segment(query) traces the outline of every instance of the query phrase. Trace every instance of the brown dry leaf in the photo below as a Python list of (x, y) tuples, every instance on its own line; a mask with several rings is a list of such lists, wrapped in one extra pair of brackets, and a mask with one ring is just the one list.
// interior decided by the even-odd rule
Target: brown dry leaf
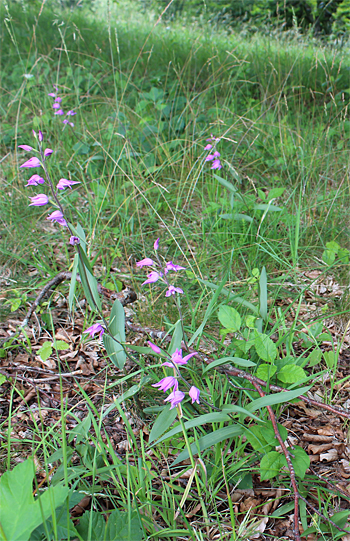
[(255, 532), (257, 532), (250, 536), (251, 539), (257, 539), (261, 536), (259, 535), (264, 532), (269, 519), (268, 517), (265, 517), (256, 523), (251, 525), (251, 529)]
[(253, 509), (256, 508), (261, 502), (261, 500), (251, 497), (249, 497), (240, 504), (240, 511), (241, 513), (245, 513), (251, 509), (252, 507)]
[(338, 457), (338, 453), (337, 449), (333, 449), (326, 453), (320, 454), (320, 460), (321, 462), (324, 460), (328, 462), (330, 462), (336, 460)]
[(332, 448), (333, 447), (333, 443), (330, 443), (326, 444), (316, 445), (312, 444), (308, 445), (308, 451), (312, 452), (314, 454), (319, 454), (324, 452)]
[(307, 441), (323, 443), (328, 443), (332, 442), (333, 438), (329, 436), (325, 436), (313, 434), (304, 433), (303, 435), (303, 439)]
[(14, 358), (13, 362), (15, 363), (22, 364), (26, 364), (28, 361), (30, 356), (26, 353), (20, 353)]

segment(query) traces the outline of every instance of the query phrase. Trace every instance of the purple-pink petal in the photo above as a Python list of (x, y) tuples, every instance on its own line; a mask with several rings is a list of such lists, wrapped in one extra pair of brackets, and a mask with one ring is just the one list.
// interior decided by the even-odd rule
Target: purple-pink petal
[(219, 159), (215, 159), (212, 164), (211, 169), (221, 169), (222, 167), (221, 163)]
[(54, 112), (54, 115), (62, 115), (60, 116), (64, 115), (64, 111), (62, 109), (58, 109), (60, 110)]
[(157, 383), (156, 384), (152, 384), (152, 386), (157, 387), (158, 387), (165, 392), (170, 389), (170, 388), (175, 386), (175, 390), (177, 387), (177, 381), (175, 377), (171, 376), (168, 376), (164, 378)]
[(43, 134), (40, 129), (38, 133), (38, 138), (41, 143), (43, 140)]
[(33, 157), (20, 166), (20, 168), (30, 168), (39, 167), (42, 165), (40, 161), (37, 157)]
[(209, 144), (205, 146), (204, 149), (205, 150), (210, 150), (211, 149), (213, 145), (211, 144)]
[(66, 115), (67, 116), (73, 116), (77, 114), (77, 113), (72, 110), (71, 110), (67, 112)]
[(61, 103), (62, 99), (62, 98), (58, 96), (55, 98), (55, 102), (57, 103)]
[(30, 197), (31, 201), (32, 201), (29, 206), (41, 206), (46, 205), (49, 201), (49, 200), (46, 194), (39, 194), (33, 197)]
[(154, 283), (158, 281), (161, 278), (161, 274), (155, 271), (152, 271), (148, 276), (147, 280), (140, 285), (144, 285), (150, 283)]
[(79, 237), (75, 236), (71, 236), (69, 242), (70, 244), (74, 246), (80, 244), (80, 240)]
[(53, 97), (55, 98), (56, 96), (56, 94), (54, 93), (49, 93), (48, 96)]
[(174, 390), (165, 400), (165, 402), (169, 401), (171, 405), (170, 409), (172, 409), (182, 402), (181, 401), (185, 398), (185, 394), (181, 391), (177, 390)]
[(37, 174), (33, 174), (28, 181), (28, 183), (24, 186), (31, 186), (29, 185), (37, 186), (38, 184), (42, 184), (45, 182), (44, 179)]
[(177, 293), (182, 294), (184, 293), (182, 289), (178, 287), (173, 287), (175, 286), (170, 285), (168, 289), (165, 294), (166, 297), (168, 297)]
[(53, 152), (53, 150), (48, 148), (44, 150), (44, 156), (46, 157), (50, 156)]
[(79, 181), (72, 181), (67, 179), (61, 178), (58, 183), (57, 185), (57, 189), (60, 190), (62, 190), (68, 187), (71, 189), (71, 186), (80, 183)]
[(199, 403), (200, 390), (194, 386), (193, 385), (190, 389), (189, 394), (192, 400), (192, 404), (195, 402)]
[(139, 267), (147, 266), (151, 266), (155, 265), (155, 263), (152, 259), (148, 258), (144, 258), (144, 259), (136, 263), (136, 266)]
[(187, 364), (188, 360), (194, 356), (197, 355), (197, 352), (194, 352), (189, 354), (184, 357), (183, 356), (182, 363), (183, 364)]
[(19, 145), (19, 149), (20, 148), (26, 151), (32, 151), (34, 150), (31, 146), (27, 145)]
[(156, 345), (154, 344), (150, 341), (147, 342), (147, 343), (150, 348), (156, 353), (159, 354), (161, 353), (161, 349)]
[(220, 153), (217, 151), (216, 150), (213, 154), (214, 158), (216, 158), (220, 157)]
[(214, 156), (212, 155), (208, 155), (205, 160), (206, 161), (210, 161), (214, 159)]
[(55, 102), (54, 104), (53, 102), (52, 108), (55, 109), (60, 109), (61, 105), (60, 107), (60, 104)]
[(96, 323), (95, 323), (83, 332), (83, 333), (87, 333), (92, 337), (99, 333), (99, 337), (101, 340), (103, 333), (104, 335), (105, 329), (100, 324)]
[(159, 237), (154, 243), (154, 249), (157, 250), (158, 250), (159, 246)]
[(173, 264), (173, 262), (171, 261), (166, 263), (166, 270), (171, 270), (176, 271), (185, 270), (185, 267), (183, 267), (179, 265)]
[(57, 210), (47, 217), (47, 219), (53, 222), (56, 222), (63, 226), (66, 226), (67, 228), (67, 223), (61, 211)]

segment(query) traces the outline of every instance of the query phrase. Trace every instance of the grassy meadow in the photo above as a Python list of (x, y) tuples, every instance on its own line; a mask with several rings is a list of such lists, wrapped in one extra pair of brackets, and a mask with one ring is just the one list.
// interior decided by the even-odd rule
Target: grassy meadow
[[(327, 404), (337, 400), (337, 364), (342, 346), (346, 351), (349, 314), (350, 86), (349, 45), (337, 47), (300, 34), (297, 29), (284, 33), (277, 28), (268, 35), (215, 27), (194, 19), (162, 22), (152, 11), (140, 11), (137, 2), (97, 3), (97, 11), (69, 10), (23, 1), (0, 6), (0, 216), (1, 360), (10, 363), (22, 355), (35, 355), (44, 338), (53, 340), (59, 329), (69, 328), (77, 346), (73, 317), (62, 309), (70, 285), (65, 282), (39, 308), (40, 332), (11, 341), (8, 330), (14, 331), (42, 287), (60, 271), (72, 270), (74, 253), (62, 228), (48, 224), (46, 207), (28, 207), (28, 197), (38, 194), (38, 188), (25, 187), (29, 172), (19, 167), (29, 156), (18, 145), (36, 145), (31, 129), (43, 131), (46, 145), (54, 151), (48, 164), (53, 177), (80, 181), (78, 188), (64, 191), (61, 197), (73, 224), (79, 222), (87, 235), (87, 251), (101, 285), (113, 289), (125, 284), (136, 291), (139, 301), (131, 306), (135, 325), (173, 332), (179, 315), (156, 287), (141, 287), (146, 275), (134, 263), (153, 254), (153, 242), (160, 236), (162, 256), (187, 268), (175, 283), (185, 291), (181, 299), (185, 333), (191, 337), (205, 320), (193, 343), (207, 355), (256, 360), (249, 350), (233, 349), (235, 333), (221, 334), (217, 309), (228, 303), (239, 311), (249, 337), (252, 313), (260, 317), (259, 330), (272, 338), (282, 354), (306, 369), (304, 380), (280, 380), (288, 390), (331, 372), (332, 385), (324, 394)], [(233, 378), (233, 385), (221, 374), (193, 364), (188, 374), (214, 407), (187, 403), (183, 406), (188, 442), (174, 416), (164, 417), (163, 430), (155, 420), (163, 407), (162, 395), (151, 386), (164, 370), (149, 358), (140, 356), (125, 370), (118, 371), (108, 361), (89, 378), (98, 385), (91, 393), (79, 379), (70, 400), (65, 378), (57, 380), (52, 406), (40, 403), (49, 389), (35, 392), (37, 410), (24, 400), (26, 382), (6, 372), (0, 380), (8, 410), (1, 407), (1, 472), (9, 470), (31, 455), (41, 464), (44, 487), (49, 478), (70, 488), (68, 502), (55, 505), (27, 539), (116, 539), (247, 540), (261, 528), (261, 516), (273, 515), (275, 522), (294, 511), (288, 477), (281, 475), (266, 489), (286, 491), (282, 511), (262, 510), (267, 501), (257, 500), (243, 508), (230, 495), (234, 489), (252, 490), (262, 450), (246, 444), (244, 412), (232, 411), (228, 417), (216, 411), (235, 404), (242, 408), (258, 396), (248, 384)], [(314, 506), (329, 516), (344, 509), (337, 495), (330, 499), (329, 488), (308, 471), (299, 487), (304, 498), (317, 485)], [(315, 527), (314, 539), (340, 539), (318, 515), (300, 505), (302, 528)], [(53, 115), (51, 94), (56, 86), (66, 109), (75, 109), (74, 129)], [(217, 139), (223, 169), (212, 171), (204, 149), (211, 134)], [(115, 433), (101, 430), (110, 414), (126, 433), (127, 447), (116, 447)], [(86, 495), (90, 500), (80, 525), (70, 526), (69, 511)], [(201, 458), (183, 463), (180, 471), (169, 468), (180, 451), (186, 453), (187, 443)], [(94, 321), (93, 313), (76, 305), (76, 325), (86, 328)], [(108, 512), (119, 513), (120, 533), (103, 530)], [(206, 434), (228, 429), (227, 439), (202, 441)], [(269, 527), (267, 539), (292, 538), (275, 532)], [(254, 411), (261, 421), (269, 422), (266, 410)], [(195, 425), (197, 415), (208, 415), (207, 424)], [(275, 405), (276, 416), (283, 416), (285, 405)], [(170, 425), (174, 434), (158, 442)], [(20, 437), (13, 426), (27, 423)], [(88, 348), (80, 330), (81, 350)], [(53, 421), (44, 423), (43, 410)], [(103, 356), (97, 342), (93, 351)], [(84, 296), (78, 287), (76, 302)], [(193, 467), (187, 478), (182, 470)], [(330, 344), (325, 356), (322, 343)], [(135, 345), (144, 345), (138, 336)]]

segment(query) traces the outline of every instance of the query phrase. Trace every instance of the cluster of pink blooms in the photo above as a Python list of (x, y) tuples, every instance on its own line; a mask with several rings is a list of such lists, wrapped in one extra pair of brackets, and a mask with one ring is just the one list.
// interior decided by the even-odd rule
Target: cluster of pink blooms
[[(166, 402), (170, 402), (172, 409), (181, 403), (185, 397), (185, 393), (179, 390), (178, 385), (178, 380), (176, 376), (167, 376), (152, 386), (160, 388), (164, 393), (172, 388), (172, 391), (164, 401)], [(168, 358), (170, 359), (161, 365), (173, 368), (177, 371), (179, 367), (188, 363), (188, 360), (197, 354), (197, 352), (191, 353), (183, 357), (182, 349), (178, 349)], [(104, 327), (99, 323), (95, 323), (86, 329), (84, 333), (89, 334), (92, 338), (98, 334), (100, 339), (101, 339), (105, 331)], [(194, 386), (192, 386), (189, 391), (189, 395), (192, 400), (192, 404), (195, 402), (199, 403), (200, 390)], [(157, 354), (161, 354), (161, 349), (156, 345), (149, 341), (148, 342), (149, 347)]]
[[(175, 264), (171, 261), (166, 263), (164, 268), (159, 269), (160, 265), (151, 258), (144, 258), (144, 259), (136, 263), (136, 266), (141, 268), (145, 266), (154, 267), (158, 268), (158, 270), (153, 270), (149, 273), (146, 281), (142, 283), (142, 285), (154, 283), (160, 280), (167, 284), (168, 288), (165, 294), (166, 298), (177, 293), (183, 294), (183, 290), (180, 288), (169, 284), (167, 279), (165, 279), (165, 275), (170, 271), (176, 271), (185, 270), (185, 267), (180, 266)], [(158, 251), (159, 245), (159, 237), (154, 243), (154, 249)]]
[(215, 147), (216, 143), (221, 139), (215, 138), (212, 133), (210, 138), (205, 141), (209, 141), (209, 143), (205, 146), (205, 150), (210, 150), (214, 148), (214, 153), (208, 155), (205, 160), (206, 161), (212, 161), (212, 164), (211, 169), (221, 169), (222, 165), (220, 159), (220, 154), (219, 152), (215, 150)]
[[(56, 93), (50, 93), (47, 95), (55, 99), (54, 100), (52, 107), (54, 110), (54, 115), (70, 117), (76, 115), (76, 111), (70, 110), (66, 113), (62, 110), (61, 105), (62, 99), (61, 97), (57, 95), (58, 90), (58, 86), (54, 86)], [(74, 127), (74, 123), (72, 122), (67, 118), (63, 119), (63, 124), (67, 124), (71, 126), (72, 127)]]
[[(181, 403), (186, 394), (178, 389), (178, 381), (176, 376), (167, 376), (151, 386), (157, 387), (165, 392), (172, 388), (172, 391), (164, 401), (166, 402), (170, 402), (172, 409)], [(190, 353), (184, 357), (182, 355), (182, 349), (176, 349), (174, 353), (171, 356), (170, 362), (166, 361), (161, 366), (173, 367), (177, 371), (179, 367), (186, 364), (190, 358), (197, 354), (197, 352)], [(195, 402), (199, 403), (200, 390), (194, 386), (192, 386), (189, 391), (189, 395), (192, 400), (192, 404)], [(159, 354), (161, 353), (161, 349), (150, 341), (148, 341), (148, 345), (155, 353)]]
[[(43, 134), (39, 129), (38, 136), (34, 130), (33, 131), (34, 136), (39, 142), (39, 151), (28, 145), (19, 145), (20, 148), (28, 152), (36, 152), (40, 157), (34, 156), (21, 165), (20, 168), (27, 168), (31, 169), (45, 166), (46, 159), (53, 153), (53, 150), (49, 148), (43, 150), (41, 144), (43, 140)], [(68, 227), (68, 225), (61, 210), (56, 210), (47, 217), (47, 219), (52, 222), (56, 222), (64, 227)], [(45, 193), (41, 193), (28, 199), (32, 200), (29, 206), (43, 206), (49, 203), (49, 198)], [(56, 190), (62, 190), (68, 187), (71, 188), (72, 185), (78, 184), (81, 182), (61, 178), (56, 186)], [(25, 186), (35, 186), (45, 183), (45, 179), (38, 174), (35, 174), (30, 177)], [(73, 245), (79, 244), (80, 241), (78, 237), (71, 236), (69, 243)]]

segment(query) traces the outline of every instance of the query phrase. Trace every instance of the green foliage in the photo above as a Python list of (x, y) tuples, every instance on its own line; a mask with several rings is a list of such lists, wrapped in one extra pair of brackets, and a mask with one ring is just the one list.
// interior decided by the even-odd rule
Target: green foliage
[(28, 541), (33, 530), (49, 517), (54, 512), (56, 508), (62, 505), (68, 494), (68, 488), (58, 484), (53, 487), (49, 487), (45, 492), (38, 497), (34, 498), (32, 484), (35, 472), (33, 462), (30, 458), (22, 463), (17, 465), (12, 471), (6, 472), (0, 477), (0, 540), (5, 541), (11, 539), (11, 541)]

